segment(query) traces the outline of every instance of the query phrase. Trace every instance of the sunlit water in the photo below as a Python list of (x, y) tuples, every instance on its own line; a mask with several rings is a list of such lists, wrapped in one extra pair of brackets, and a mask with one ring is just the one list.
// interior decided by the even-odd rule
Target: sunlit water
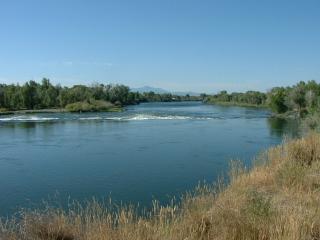
[(179, 103), (147, 103), (129, 107), (122, 113), (44, 114), (0, 116), (0, 215), (11, 214), (21, 207), (35, 207), (43, 200), (57, 195), (62, 204), (69, 198), (81, 201), (94, 197), (99, 199), (111, 196), (114, 200), (148, 206), (154, 198), (166, 203), (170, 198), (193, 188), (201, 181), (211, 182), (227, 172), (230, 159), (240, 159), (249, 165), (254, 156), (270, 146), (281, 142), (285, 133), (291, 135), (295, 130), (295, 124), (283, 120), (269, 119), (270, 113), (262, 109), (205, 105), (199, 102), (183, 102)]

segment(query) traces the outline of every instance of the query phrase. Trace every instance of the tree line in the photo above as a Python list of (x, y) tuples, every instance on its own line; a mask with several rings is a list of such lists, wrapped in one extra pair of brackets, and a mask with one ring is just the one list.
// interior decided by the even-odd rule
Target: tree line
[(272, 89), (268, 93), (268, 102), (271, 109), (275, 112), (280, 113), (284, 113), (290, 111), (296, 111), (303, 115), (310, 113), (312, 114), (319, 111), (320, 103), (320, 84), (316, 83), (316, 81), (312, 80), (307, 82), (301, 81), (295, 85), (290, 87), (277, 87)]
[(204, 101), (210, 103), (228, 103), (236, 105), (258, 105), (256, 106), (264, 105), (266, 104), (267, 96), (266, 94), (261, 92), (255, 91), (248, 91), (244, 93), (237, 92), (229, 93), (224, 90), (216, 94), (208, 96), (204, 96)]
[(232, 105), (255, 106), (262, 106), (269, 107), (274, 113), (281, 114), (291, 112), (295, 112), (302, 116), (311, 113), (319, 112), (320, 106), (320, 84), (313, 80), (305, 82), (301, 81), (295, 85), (287, 87), (275, 87), (265, 93), (257, 91), (248, 91), (244, 93), (238, 92), (229, 93), (226, 91), (222, 91), (216, 94), (212, 95), (201, 94), (200, 96), (191, 96), (187, 95), (183, 96), (175, 95), (169, 93), (159, 94), (152, 92), (139, 93), (130, 91), (130, 87), (119, 84), (92, 84), (91, 86), (77, 85), (70, 87), (52, 84), (49, 79), (43, 78), (40, 83), (31, 80), (22, 85), (16, 84), (0, 84), (0, 109), (4, 110), (41, 109), (64, 108), (71, 104), (80, 103), (84, 103), (88, 104), (106, 102), (116, 106), (120, 106), (135, 104), (142, 102), (160, 102), (183, 101), (197, 101), (202, 100), (207, 103), (226, 103)]
[(258, 106), (265, 106), (270, 108), (274, 112), (278, 114), (293, 112), (297, 113), (301, 116), (308, 114), (312, 114), (320, 110), (320, 85), (315, 80), (311, 80), (306, 82), (302, 81), (292, 86), (286, 87), (275, 87), (270, 90), (266, 93), (255, 91), (248, 91), (244, 93), (237, 93), (235, 92), (230, 94), (226, 91), (222, 91), (217, 94), (209, 96), (205, 96), (204, 101), (210, 103), (222, 103), (224, 102), (233, 104), (238, 104)]
[(120, 107), (126, 105), (137, 104), (141, 102), (164, 101), (162, 102), (177, 101), (200, 100), (199, 97), (193, 97), (188, 95), (184, 96), (180, 96), (169, 94), (159, 94), (152, 92), (142, 93), (130, 91), (128, 86), (117, 84), (94, 84), (90, 86), (80, 85), (76, 85), (69, 87), (59, 85), (53, 85), (48, 78), (43, 78), (41, 83), (31, 80), (22, 85), (16, 84), (0, 84), (0, 109), (5, 110), (40, 109), (65, 108), (70, 104), (81, 103), (90, 104), (104, 101)]
[(53, 86), (48, 78), (43, 78), (40, 84), (32, 80), (27, 82), (21, 86), (18, 84), (5, 85), (7, 84), (0, 84), (0, 108), (11, 110), (28, 109), (37, 109), (64, 108), (66, 105), (77, 102), (89, 101), (91, 99), (108, 101), (119, 105), (130, 104), (134, 102), (136, 98), (135, 94), (129, 92), (129, 87), (122, 85), (110, 85), (96, 84), (90, 87), (82, 85), (75, 85), (71, 87), (63, 87), (60, 85)]

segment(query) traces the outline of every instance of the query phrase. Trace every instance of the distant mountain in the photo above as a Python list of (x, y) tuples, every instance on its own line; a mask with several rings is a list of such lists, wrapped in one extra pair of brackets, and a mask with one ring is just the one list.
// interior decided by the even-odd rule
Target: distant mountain
[(191, 91), (185, 92), (175, 91), (177, 92), (172, 92), (172, 94), (180, 96), (184, 96), (188, 94), (188, 95), (193, 96), (200, 96), (200, 93), (192, 92)]
[(191, 96), (199, 96), (200, 94), (195, 92), (187, 91), (188, 92), (178, 91), (169, 91), (161, 88), (157, 88), (148, 86), (143, 86), (145, 87), (135, 88), (131, 88), (131, 91), (136, 92), (144, 93), (145, 92), (151, 92), (151, 91), (158, 94), (170, 93), (175, 95), (184, 96), (188, 94)]
[(135, 88), (131, 88), (131, 91), (136, 92), (141, 92), (139, 93), (147, 92), (151, 92), (151, 91), (158, 94), (169, 93), (171, 92), (161, 88), (156, 88), (148, 86), (143, 86), (145, 87)]

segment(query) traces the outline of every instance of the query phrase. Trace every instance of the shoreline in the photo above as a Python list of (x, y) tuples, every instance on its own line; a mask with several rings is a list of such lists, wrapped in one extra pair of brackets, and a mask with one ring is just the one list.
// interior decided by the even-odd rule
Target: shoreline
[(26, 114), (41, 114), (66, 113), (79, 113), (98, 112), (120, 112), (124, 110), (123, 107), (114, 107), (107, 110), (93, 111), (69, 111), (66, 109), (46, 109), (28, 110), (20, 110), (6, 111), (0, 112), (0, 116), (3, 115), (7, 115)]
[(244, 103), (230, 102), (203, 102), (206, 104), (212, 105), (225, 106), (229, 106), (242, 107), (259, 108), (268, 109), (268, 106), (266, 105), (260, 105)]
[[(35, 114), (39, 113), (43, 114), (44, 113), (50, 114), (51, 113), (87, 113), (94, 112), (92, 113), (103, 112), (120, 112), (124, 111), (126, 106), (139, 105), (137, 104), (146, 103), (153, 103), (154, 101), (151, 102), (142, 102), (130, 105), (120, 106), (114, 106), (109, 108), (109, 109), (102, 110), (84, 111), (86, 110), (78, 111), (72, 111), (68, 110), (65, 108), (61, 108), (41, 109), (33, 109), (13, 110), (2, 110), (2, 112), (0, 108), (0, 116), (8, 115), (23, 114)], [(195, 100), (185, 101), (186, 102), (202, 102), (201, 100), (193, 101)], [(172, 102), (184, 102), (182, 101), (169, 101)], [(159, 101), (159, 103), (165, 103), (165, 101)]]
[(160, 205), (156, 201), (153, 209), (143, 215), (138, 215), (134, 206), (123, 206), (112, 209), (111, 199), (109, 205), (94, 200), (83, 205), (76, 203), (65, 210), (55, 207), (47, 206), (43, 209), (24, 209), (21, 213), (20, 219), (10, 218), (11, 221), (3, 222), (0, 235), (14, 240), (23, 239), (82, 239), (90, 240), (99, 239), (118, 240), (120, 235), (124, 239), (153, 239), (155, 234), (159, 240), (172, 239), (192, 239), (196, 240), (223, 239), (318, 239), (320, 232), (319, 216), (318, 215), (320, 194), (318, 173), (320, 166), (320, 161), (318, 157), (320, 153), (320, 133), (309, 133), (307, 136), (289, 141), (270, 148), (256, 158), (256, 164), (248, 170), (240, 161), (231, 161), (230, 166), (230, 183), (220, 181), (212, 185), (201, 185), (192, 192), (183, 196), (181, 204), (174, 202), (170, 205)]

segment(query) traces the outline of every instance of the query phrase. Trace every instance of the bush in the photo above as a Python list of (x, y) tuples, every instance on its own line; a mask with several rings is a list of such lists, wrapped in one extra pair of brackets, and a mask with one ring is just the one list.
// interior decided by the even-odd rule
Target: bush
[(68, 111), (73, 112), (92, 112), (107, 111), (111, 110), (115, 107), (112, 103), (100, 100), (89, 100), (91, 101), (78, 102), (70, 104), (67, 105), (66, 108)]
[(303, 119), (303, 127), (306, 127), (308, 129), (315, 130), (319, 129), (320, 125), (320, 114), (318, 113), (313, 113), (315, 114), (311, 114), (307, 115), (305, 119)]

